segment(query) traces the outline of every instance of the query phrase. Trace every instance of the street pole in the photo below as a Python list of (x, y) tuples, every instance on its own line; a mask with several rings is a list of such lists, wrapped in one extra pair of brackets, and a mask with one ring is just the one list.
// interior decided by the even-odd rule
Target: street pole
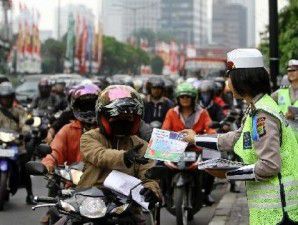
[(269, 0), (269, 45), (270, 65), (270, 73), (273, 85), (273, 90), (277, 90), (277, 77), (279, 73), (279, 59), (278, 32), (278, 5), (277, 0)]
[(60, 0), (58, 0), (58, 22), (57, 27), (58, 25), (57, 30), (58, 35), (57, 33), (58, 39), (59, 41), (61, 37), (60, 35), (61, 35), (60, 27), (61, 25), (60, 24), (60, 18), (61, 20), (60, 16), (61, 18), (60, 12), (61, 14), (60, 10), (60, 6), (61, 4)]

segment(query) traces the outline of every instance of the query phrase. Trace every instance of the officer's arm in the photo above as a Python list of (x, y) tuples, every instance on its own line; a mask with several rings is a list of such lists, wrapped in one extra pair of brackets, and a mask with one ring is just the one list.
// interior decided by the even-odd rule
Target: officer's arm
[(195, 137), (195, 143), (197, 146), (212, 149), (222, 151), (232, 151), (234, 145), (241, 135), (242, 127), (238, 129), (239, 130), (229, 132), (224, 134), (210, 135), (199, 135)]
[(277, 175), (280, 171), (281, 165), (281, 159), (279, 150), (280, 148), (280, 133), (281, 131), (280, 126), (280, 122), (275, 118), (266, 113), (260, 112), (257, 118), (257, 127), (259, 138), (257, 141), (253, 141), (254, 146), (258, 157), (258, 161), (254, 164), (242, 167), (236, 170), (230, 171), (226, 173), (227, 179), (232, 180), (265, 180), (272, 177)]

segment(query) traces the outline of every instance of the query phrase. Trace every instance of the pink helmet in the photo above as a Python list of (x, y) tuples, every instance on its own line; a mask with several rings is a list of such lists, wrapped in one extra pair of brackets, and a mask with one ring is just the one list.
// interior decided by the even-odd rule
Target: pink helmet
[(96, 123), (95, 108), (96, 101), (98, 97), (100, 90), (95, 84), (84, 84), (80, 85), (76, 85), (71, 91), (71, 107), (73, 111), (75, 118), (82, 122), (89, 123), (87, 124), (92, 124)]

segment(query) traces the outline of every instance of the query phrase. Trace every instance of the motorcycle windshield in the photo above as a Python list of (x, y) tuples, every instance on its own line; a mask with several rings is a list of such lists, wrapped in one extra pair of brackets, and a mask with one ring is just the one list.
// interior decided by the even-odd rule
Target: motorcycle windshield
[(76, 192), (75, 196), (76, 195), (79, 195), (87, 197), (103, 197), (105, 196), (103, 192), (101, 192), (103, 191), (95, 187), (91, 187), (93, 188), (90, 188)]

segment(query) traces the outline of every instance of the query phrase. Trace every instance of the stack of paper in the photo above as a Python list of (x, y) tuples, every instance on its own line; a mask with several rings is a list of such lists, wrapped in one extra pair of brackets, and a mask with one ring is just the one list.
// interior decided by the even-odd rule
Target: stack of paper
[(240, 162), (232, 161), (224, 159), (212, 159), (201, 162), (198, 166), (199, 171), (200, 170), (211, 169), (219, 169), (226, 170), (237, 169), (243, 166), (245, 166), (244, 164)]
[(130, 196), (130, 192), (132, 195), (132, 199), (144, 208), (148, 210), (149, 203), (144, 201), (144, 200), (143, 196), (138, 193), (143, 189), (141, 188), (145, 187), (142, 185), (142, 181), (139, 179), (129, 175), (115, 170), (113, 170), (107, 177), (104, 182), (104, 186), (120, 193), (126, 196)]

